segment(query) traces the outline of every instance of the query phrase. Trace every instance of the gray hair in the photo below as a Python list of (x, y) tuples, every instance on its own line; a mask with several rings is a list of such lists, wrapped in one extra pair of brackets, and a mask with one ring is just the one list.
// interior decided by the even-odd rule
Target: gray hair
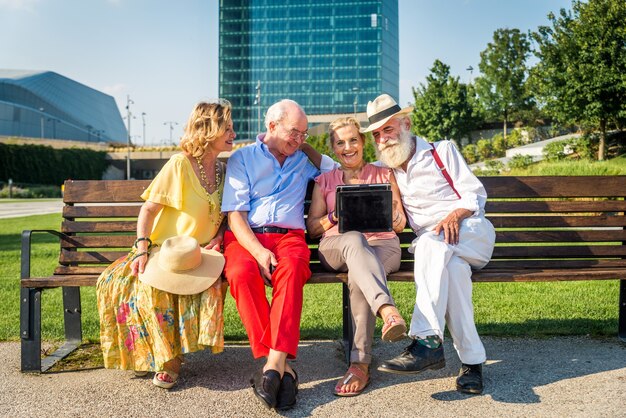
[(269, 107), (266, 113), (264, 122), (266, 129), (269, 129), (270, 122), (280, 122), (285, 116), (288, 110), (288, 106), (292, 105), (299, 109), (304, 115), (305, 113), (301, 106), (296, 102), (292, 100), (288, 99), (283, 99)]

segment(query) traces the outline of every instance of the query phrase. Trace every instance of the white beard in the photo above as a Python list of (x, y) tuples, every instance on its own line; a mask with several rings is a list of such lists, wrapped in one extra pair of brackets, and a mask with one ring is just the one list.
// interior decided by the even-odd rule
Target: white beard
[(396, 140), (389, 140), (384, 144), (379, 144), (375, 149), (377, 158), (388, 167), (393, 168), (399, 167), (409, 159), (415, 148), (415, 143), (412, 138), (409, 130), (402, 127)]

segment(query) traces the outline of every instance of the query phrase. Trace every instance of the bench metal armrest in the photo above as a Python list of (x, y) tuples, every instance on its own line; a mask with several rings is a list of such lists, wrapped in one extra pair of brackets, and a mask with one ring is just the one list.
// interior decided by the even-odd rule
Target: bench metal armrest
[(31, 242), (31, 238), (33, 233), (46, 233), (57, 236), (60, 240), (69, 236), (61, 232), (53, 230), (23, 230), (21, 236), (21, 268), (20, 279), (26, 279), (30, 278)]

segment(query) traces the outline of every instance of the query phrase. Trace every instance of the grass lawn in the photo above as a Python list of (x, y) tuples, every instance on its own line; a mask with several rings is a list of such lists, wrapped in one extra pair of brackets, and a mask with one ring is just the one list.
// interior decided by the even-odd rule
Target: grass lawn
[[(480, 335), (521, 336), (578, 335), (607, 336), (616, 336), (617, 326), (619, 281), (583, 281), (578, 282), (530, 283), (479, 283), (474, 286), (475, 318)], [(51, 214), (0, 220), (0, 300), (5, 308), (0, 312), (0, 341), (19, 340), (19, 310), (20, 234), (23, 229), (59, 229), (61, 218), (60, 214)], [(336, 339), (341, 337), (341, 286), (337, 284), (305, 285), (305, 300), (302, 318), (302, 339)], [(63, 339), (61, 289), (44, 290), (42, 300), (42, 314), (43, 319), (42, 339), (51, 341)], [(58, 243), (56, 238), (43, 234), (36, 234), (34, 240), (32, 275), (49, 275), (55, 266), (58, 255)], [(88, 341), (97, 342), (99, 337), (99, 328), (95, 297), (95, 288), (81, 288), (84, 338)], [(412, 283), (402, 283), (392, 282), (389, 287), (405, 319), (409, 320), (412, 312), (415, 291)], [(228, 294), (225, 309), (225, 332), (227, 340), (245, 340), (246, 336), (235, 307), (234, 299)]]

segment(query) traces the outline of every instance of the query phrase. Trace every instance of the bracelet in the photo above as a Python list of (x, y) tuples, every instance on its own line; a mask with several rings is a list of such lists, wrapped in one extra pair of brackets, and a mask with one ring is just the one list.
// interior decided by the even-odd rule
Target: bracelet
[(149, 245), (148, 246), (148, 250), (152, 248), (153, 247), (153, 243), (149, 237), (138, 237), (133, 244), (134, 249), (135, 248), (138, 248), (137, 245), (139, 242), (144, 241), (148, 241)]
[(131, 258), (131, 262), (140, 257), (144, 255), (148, 255), (150, 253), (147, 251), (143, 251), (134, 255), (132, 259)]
[(332, 212), (329, 212), (327, 217), (329, 221), (334, 227), (335, 224), (336, 226), (338, 222), (334, 220), (333, 215), (335, 211), (330, 211)]

